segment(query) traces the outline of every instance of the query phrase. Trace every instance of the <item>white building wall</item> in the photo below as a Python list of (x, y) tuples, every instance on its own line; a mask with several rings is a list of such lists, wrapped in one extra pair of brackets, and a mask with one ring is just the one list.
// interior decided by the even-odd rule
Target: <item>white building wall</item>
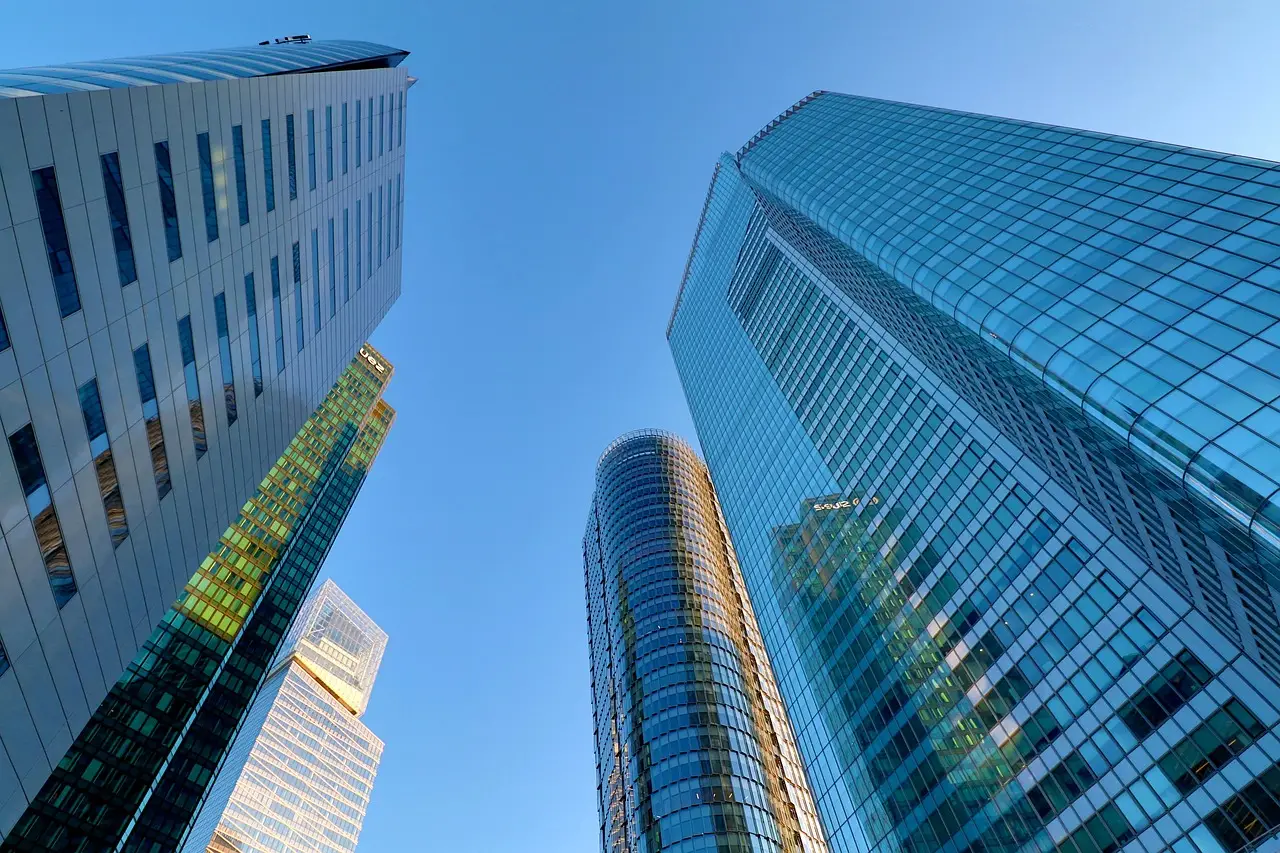
[[(79, 591), (60, 611), (55, 605), (8, 443), (0, 440), (0, 643), (11, 667), (0, 675), (0, 836), (9, 829), (223, 530), (400, 293), (399, 234), (387, 247), (386, 187), (404, 174), (400, 111), (380, 153), (367, 161), (368, 98), (398, 100), (408, 84), (405, 69), (379, 69), (148, 86), (0, 100), (0, 302), (12, 346), (0, 352), (0, 425), (5, 437), (32, 422)], [(49, 165), (55, 167), (82, 310), (60, 319), (30, 172)], [(76, 389), (96, 376), (128, 520), (129, 537), (112, 547)], [(158, 499), (131, 352), (149, 342), (173, 490)], [(99, 156), (118, 150), (139, 281), (120, 287)], [(209, 451), (196, 461), (177, 333), (178, 319), (191, 314)], [(153, 142), (169, 140), (183, 252), (172, 264), (167, 259)], [(227, 426), (213, 307), (215, 294), (225, 291), (239, 420)], [(195, 135), (208, 131), (213, 154), (219, 237), (207, 242)], [(246, 272), (254, 273), (264, 390), (254, 398), (244, 282)], [(239, 225), (230, 129), (243, 125), (250, 221)], [(279, 256), (285, 367), (278, 373), (269, 262)], [(265, 211), (262, 118), (271, 118), (276, 207)], [(300, 242), (305, 343), (298, 351), (291, 242)], [(328, 217), (335, 217), (338, 311), (329, 315)], [(365, 256), (358, 289), (354, 266), (355, 248), (368, 249), (368, 229), (382, 224), (382, 260), (375, 237), (373, 275)], [(298, 194), (289, 200), (286, 120), (294, 113)], [(316, 190), (308, 189), (307, 108), (316, 110)], [(334, 106), (334, 177), (327, 181), (324, 106)], [(342, 173), (340, 116), (343, 102), (348, 105), (348, 169)], [(355, 98), (363, 99), (360, 167), (354, 160)], [(382, 218), (370, 217), (365, 200), (383, 187)], [(312, 300), (316, 275), (321, 283), (322, 323), (317, 331)], [(343, 252), (342, 210), (350, 210), (351, 256)], [(321, 236), (320, 269), (313, 269), (310, 241), (312, 227)], [(350, 302), (344, 302), (342, 264), (351, 261)], [(355, 232), (355, 200), (362, 201), (361, 232)]]

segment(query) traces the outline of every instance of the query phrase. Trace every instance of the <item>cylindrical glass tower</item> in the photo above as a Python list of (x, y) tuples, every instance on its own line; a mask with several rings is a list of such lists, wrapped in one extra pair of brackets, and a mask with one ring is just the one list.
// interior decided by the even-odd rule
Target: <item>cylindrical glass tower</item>
[(827, 853), (826, 843), (706, 465), (682, 439), (662, 431), (642, 430), (615, 439), (599, 460), (593, 502), (583, 543), (591, 659), (602, 850), (608, 853), (685, 853), (700, 851)]

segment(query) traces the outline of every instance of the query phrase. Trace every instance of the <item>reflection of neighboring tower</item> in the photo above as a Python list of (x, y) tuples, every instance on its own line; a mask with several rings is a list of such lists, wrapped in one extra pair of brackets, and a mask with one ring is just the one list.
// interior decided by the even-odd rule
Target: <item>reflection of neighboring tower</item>
[(255, 702), (183, 850), (213, 853), (255, 853), (259, 851), (323, 851), (355, 849), (383, 748), (382, 742), (357, 717), (365, 710), (388, 636), (329, 579), (306, 606), (283, 646), (282, 658)]
[(685, 442), (667, 433), (645, 430), (625, 435), (609, 446), (598, 464), (595, 493), (584, 544), (602, 842), (604, 853), (657, 853), (668, 850), (731, 850), (746, 853), (825, 853), (827, 846), (754, 615), (705, 465)]

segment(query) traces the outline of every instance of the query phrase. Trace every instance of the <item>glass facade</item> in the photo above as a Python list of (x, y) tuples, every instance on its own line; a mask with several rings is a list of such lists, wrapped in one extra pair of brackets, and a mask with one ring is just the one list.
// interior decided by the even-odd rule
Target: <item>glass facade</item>
[(394, 419), (394, 412), (381, 398), (392, 368), (367, 344), (306, 422), (188, 584), (177, 603), (150, 636), (3, 843), (2, 850), (173, 850), (181, 844), (266, 674)]
[(595, 729), (601, 848), (606, 853), (691, 853), (695, 851), (825, 853), (827, 847), (747, 594), (705, 465), (687, 444), (671, 434), (648, 430), (623, 435), (608, 447), (598, 463), (595, 492), (583, 545)]
[(295, 853), (327, 853), (355, 849), (384, 744), (361, 721), (387, 640), (386, 634), (329, 579), (308, 601), (283, 644), (280, 657), (238, 736), (183, 849), (187, 853), (205, 853), (209, 850), (239, 853), (272, 853), (286, 849)]
[(1280, 164), (1095, 133), (827, 93), (814, 93), (717, 166), (667, 334), (833, 850), (843, 851), (1132, 850), (1234, 851), (1254, 848), (1280, 825), (1280, 623), (1277, 619), (1277, 485), (1280, 481), (1280, 346)]

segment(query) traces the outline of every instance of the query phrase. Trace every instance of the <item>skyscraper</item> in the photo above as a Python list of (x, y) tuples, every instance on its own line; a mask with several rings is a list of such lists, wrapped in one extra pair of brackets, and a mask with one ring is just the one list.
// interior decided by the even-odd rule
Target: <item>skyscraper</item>
[(227, 528), (399, 294), (405, 92), (404, 50), (361, 42), (298, 39), (260, 46), (0, 71), (0, 425), (7, 440), (0, 465), (0, 836), (12, 825)]
[(359, 719), (367, 705), (388, 636), (330, 579), (308, 600), (283, 646), (281, 658), (256, 699), (183, 849), (192, 853), (268, 853), (279, 850), (312, 853), (355, 849), (384, 744)]
[(381, 398), (393, 368), (368, 344), (359, 351), (200, 566), (178, 600), (113, 687), (0, 846), (1, 850), (173, 850), (180, 846), (267, 673), (391, 426), (395, 413)]
[(820, 92), (799, 102), (716, 168), (667, 334), (833, 850), (853, 851), (1117, 850), (1234, 851), (1248, 849), (1280, 828), (1280, 624), (1277, 619), (1280, 446), (1280, 164), (1095, 133)]
[(665, 432), (643, 430), (620, 436), (598, 461), (595, 492), (583, 544), (594, 713), (601, 845), (603, 853), (692, 853), (698, 851), (825, 853), (827, 848), (796, 748), (705, 465), (684, 441)]

